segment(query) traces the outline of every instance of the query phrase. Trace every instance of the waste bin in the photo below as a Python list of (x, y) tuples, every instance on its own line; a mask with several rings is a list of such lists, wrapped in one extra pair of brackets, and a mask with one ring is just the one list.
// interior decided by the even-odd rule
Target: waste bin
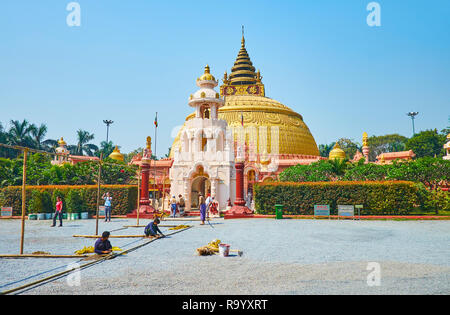
[(277, 204), (275, 205), (276, 215), (276, 219), (283, 219), (283, 205), (279, 204)]

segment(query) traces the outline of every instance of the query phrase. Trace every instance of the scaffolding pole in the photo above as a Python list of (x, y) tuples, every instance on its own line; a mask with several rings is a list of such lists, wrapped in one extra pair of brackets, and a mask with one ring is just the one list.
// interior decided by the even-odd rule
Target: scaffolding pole
[[(96, 233), (94, 234), (98, 235), (98, 228), (99, 216), (100, 198), (100, 186), (102, 165), (103, 153), (103, 151), (100, 156), (99, 168), (98, 172), (97, 183), (97, 198), (96, 217)], [(106, 216), (106, 213), (105, 214)]]
[(24, 157), (23, 164), (23, 171), (22, 192), (22, 205), (21, 232), (20, 253), (21, 254), (23, 254), (24, 248), (24, 238), (25, 224), (26, 204), (26, 174), (27, 160), (28, 150), (24, 148), (23, 153)]

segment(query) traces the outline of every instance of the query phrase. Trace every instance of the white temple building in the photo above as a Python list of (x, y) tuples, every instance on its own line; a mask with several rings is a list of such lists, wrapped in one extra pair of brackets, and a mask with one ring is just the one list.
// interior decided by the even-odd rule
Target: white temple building
[(170, 169), (171, 195), (177, 197), (181, 194), (185, 198), (187, 211), (198, 208), (199, 194), (205, 196), (210, 193), (219, 203), (219, 209), (225, 209), (229, 199), (234, 200), (236, 187), (235, 168), (235, 161), (232, 132), (227, 127), (227, 122), (218, 118), (218, 109), (224, 105), (224, 101), (215, 89), (218, 84), (207, 65), (204, 73), (197, 81), (197, 85), (201, 88), (191, 96), (188, 104), (195, 109), (195, 118), (186, 121), (180, 139), (181, 144), (174, 154), (174, 163)]

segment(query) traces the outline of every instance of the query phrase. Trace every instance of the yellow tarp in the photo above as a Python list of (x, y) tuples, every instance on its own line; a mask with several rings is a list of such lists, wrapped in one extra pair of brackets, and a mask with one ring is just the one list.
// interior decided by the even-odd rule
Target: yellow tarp
[[(83, 247), (83, 249), (76, 251), (75, 250), (75, 254), (79, 255), (91, 253), (94, 253), (94, 247), (92, 246), (88, 246), (90, 247)], [(112, 247), (112, 251), (124, 251), (118, 247)]]

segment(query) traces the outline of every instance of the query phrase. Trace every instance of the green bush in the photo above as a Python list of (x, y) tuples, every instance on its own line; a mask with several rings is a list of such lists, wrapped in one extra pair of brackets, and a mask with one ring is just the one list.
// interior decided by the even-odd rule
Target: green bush
[(364, 206), (362, 214), (383, 215), (402, 215), (407, 214), (420, 205), (420, 189), (417, 184), (411, 182), (401, 181), (384, 181), (382, 182), (321, 182), (299, 183), (264, 183), (255, 185), (255, 204), (257, 212), (261, 214), (275, 214), (274, 204), (283, 204), (284, 208), (283, 213), (291, 215), (312, 215), (314, 211), (314, 205), (319, 204), (330, 204), (332, 214), (337, 214), (337, 205), (355, 205), (360, 204)]
[(429, 192), (425, 195), (424, 206), (424, 210), (432, 210), (436, 212), (436, 214), (438, 214), (440, 209), (441, 210), (446, 211), (450, 211), (450, 193), (447, 191), (443, 191), (439, 189), (440, 190), (427, 191)]
[(32, 213), (45, 213), (45, 212), (43, 208), (41, 192), (38, 190), (33, 190), (31, 194), (31, 196), (29, 204), (29, 208)]
[[(84, 204), (83, 209), (91, 214), (96, 214), (97, 194), (97, 185), (76, 186), (62, 185), (55, 185), (53, 186), (27, 186), (26, 191), (26, 205), (27, 213), (31, 213), (30, 208), (31, 195), (33, 190), (47, 191), (52, 197), (52, 203), (50, 208), (54, 211), (56, 203), (56, 197), (61, 196), (63, 203), (63, 212), (66, 212), (68, 208), (68, 195), (71, 190), (77, 190)], [(131, 212), (136, 208), (137, 198), (137, 186), (131, 185), (102, 185), (100, 193), (100, 197), (107, 191), (113, 196), (112, 205), (112, 215), (124, 215)], [(13, 215), (21, 215), (21, 205), (22, 199), (20, 186), (8, 186), (10, 187), (0, 188), (0, 206), (8, 206), (13, 207)], [(100, 199), (100, 205), (104, 205), (104, 200)]]
[(76, 189), (70, 189), (66, 197), (66, 209), (68, 213), (78, 213), (83, 212), (84, 208), (84, 201), (81, 197), (80, 192), (80, 190)]

